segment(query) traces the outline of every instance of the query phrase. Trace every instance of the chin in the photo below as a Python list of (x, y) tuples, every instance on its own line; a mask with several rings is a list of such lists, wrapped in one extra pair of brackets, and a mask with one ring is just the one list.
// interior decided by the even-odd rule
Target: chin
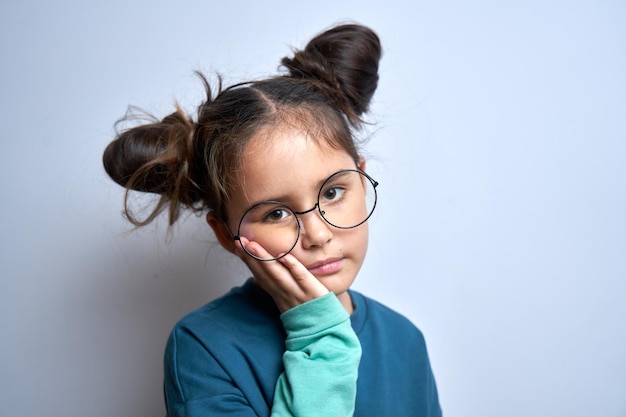
[(328, 275), (316, 276), (317, 279), (325, 285), (328, 289), (336, 294), (340, 294), (346, 292), (351, 286), (356, 279), (356, 275), (350, 274), (343, 274), (339, 273)]

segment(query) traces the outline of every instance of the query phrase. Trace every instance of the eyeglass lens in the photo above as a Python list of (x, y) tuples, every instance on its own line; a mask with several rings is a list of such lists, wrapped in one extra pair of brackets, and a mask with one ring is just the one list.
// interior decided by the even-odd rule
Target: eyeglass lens
[[(343, 170), (334, 174), (325, 181), (318, 194), (318, 212), (327, 223), (337, 228), (346, 229), (357, 227), (366, 221), (372, 213), (376, 204), (376, 182), (358, 170)], [(249, 209), (244, 215), (239, 225), (238, 236), (259, 243), (271, 255), (267, 257), (259, 257), (250, 253), (240, 239), (242, 246), (250, 255), (260, 260), (274, 260), (283, 256), (294, 248), (301, 233), (307, 233), (302, 230), (297, 216), (305, 212), (296, 212), (284, 204), (277, 202), (268, 201), (257, 204)]]

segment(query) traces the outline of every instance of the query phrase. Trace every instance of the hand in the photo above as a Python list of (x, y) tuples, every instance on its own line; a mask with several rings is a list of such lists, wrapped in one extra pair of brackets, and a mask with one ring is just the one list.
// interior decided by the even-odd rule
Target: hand
[[(293, 255), (288, 254), (278, 260), (268, 261), (258, 261), (247, 254), (238, 244), (235, 252), (249, 268), (254, 276), (255, 282), (270, 294), (281, 312), (286, 311), (291, 308), (327, 294), (329, 290), (300, 262)], [(250, 252), (262, 257), (270, 254), (259, 244), (242, 237), (242, 242)]]

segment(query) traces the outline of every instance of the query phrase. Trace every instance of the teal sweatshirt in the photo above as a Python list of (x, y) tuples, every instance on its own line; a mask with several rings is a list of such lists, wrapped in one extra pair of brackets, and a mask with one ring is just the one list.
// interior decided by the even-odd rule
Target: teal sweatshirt
[(230, 416), (235, 417), (306, 416), (349, 416), (440, 417), (441, 412), (435, 383), (422, 334), (409, 320), (384, 306), (354, 291), (349, 291), (356, 311), (349, 317), (335, 296), (330, 294), (287, 311), (281, 315), (270, 296), (250, 280), (245, 285), (234, 289), (224, 296), (187, 315), (174, 328), (167, 343), (164, 360), (164, 387), (167, 412), (170, 417)]
[(272, 417), (295, 416), (301, 417), (310, 416), (319, 417), (322, 409), (325, 416), (353, 416), (356, 394), (356, 386), (361, 350), (360, 344), (351, 326), (349, 316), (346, 311), (332, 292), (325, 296), (290, 309), (280, 316), (287, 333), (286, 350), (283, 356), (284, 372), (278, 377), (271, 413)]

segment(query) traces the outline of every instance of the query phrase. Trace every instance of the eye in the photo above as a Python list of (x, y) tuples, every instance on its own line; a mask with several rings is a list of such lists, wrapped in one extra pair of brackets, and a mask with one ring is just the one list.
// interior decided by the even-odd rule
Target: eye
[(278, 222), (285, 219), (289, 217), (291, 213), (287, 210), (283, 208), (276, 208), (272, 210), (270, 210), (265, 216), (264, 215), (262, 220), (265, 222)]
[(333, 186), (325, 190), (324, 191), (322, 195), (323, 201), (324, 202), (333, 202), (341, 200), (346, 190), (342, 187), (337, 186)]

